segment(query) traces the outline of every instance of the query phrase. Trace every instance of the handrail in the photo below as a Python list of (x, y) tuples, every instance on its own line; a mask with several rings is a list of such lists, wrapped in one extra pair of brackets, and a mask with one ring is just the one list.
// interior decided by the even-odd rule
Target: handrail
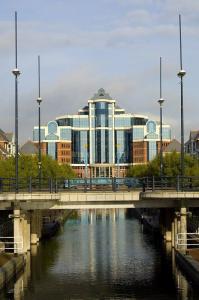
[[(154, 191), (159, 190), (191, 191), (199, 191), (199, 176), (161, 176), (163, 177), (154, 176), (142, 177), (144, 178), (129, 177), (119, 178), (115, 177), (109, 178), (102, 177), (92, 178), (88, 177), (82, 178), (64, 179), (66, 178), (41, 178), (41, 182), (38, 178), (31, 177), (27, 178), (18, 178), (18, 192), (26, 192), (30, 193), (37, 192), (42, 192), (57, 193), (61, 191), (68, 190), (74, 190), (76, 189), (85, 191), (85, 192), (99, 189), (116, 191), (125, 190), (138, 189), (138, 188), (143, 190), (143, 192), (150, 190)], [(0, 193), (9, 192), (15, 192), (15, 185), (16, 183), (15, 178), (0, 178)]]
[[(75, 178), (71, 179), (59, 178), (41, 178), (41, 182), (38, 178), (28, 177), (30, 178), (18, 178), (18, 192), (26, 192), (30, 193), (37, 192), (42, 192), (57, 193), (61, 191), (72, 190), (82, 190), (86, 192), (91, 190), (99, 190), (99, 189), (116, 191), (119, 190), (127, 190), (139, 188), (140, 189), (142, 188), (142, 184), (140, 179), (136, 178), (126, 178), (128, 177), (120, 178), (115, 178), (117, 177), (109, 178), (102, 177), (96, 178)], [(9, 192), (15, 192), (15, 178), (0, 178), (0, 193)]]
[(176, 236), (176, 243), (177, 247), (184, 246), (192, 246), (196, 247), (195, 246), (199, 247), (199, 233), (178, 233)]
[(13, 237), (9, 236), (7, 237), (0, 237), (0, 249), (1, 251), (10, 250), (16, 251), (19, 252), (17, 251), (23, 250), (23, 240), (22, 236)]
[(157, 190), (165, 190), (186, 191), (199, 191), (199, 176), (162, 176), (160, 177), (156, 176), (152, 176), (150, 177), (143, 177), (142, 179), (143, 187), (143, 191), (150, 190), (154, 191)]

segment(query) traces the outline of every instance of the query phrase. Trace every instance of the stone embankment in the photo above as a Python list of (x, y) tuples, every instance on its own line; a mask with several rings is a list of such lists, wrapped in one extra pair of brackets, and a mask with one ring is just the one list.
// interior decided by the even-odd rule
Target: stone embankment
[(199, 249), (189, 249), (186, 254), (184, 254), (178, 251), (176, 251), (176, 258), (178, 263), (184, 272), (191, 280), (194, 284), (198, 286), (199, 284)]
[(3, 253), (1, 253), (0, 256), (0, 289), (1, 289), (14, 277), (23, 270), (23, 269), (25, 265), (25, 256), (23, 255), (18, 255)]
[[(16, 277), (23, 269), (26, 263), (26, 253), (22, 254), (16, 254), (4, 252), (0, 252), (0, 289), (4, 288), (10, 280)], [(58, 211), (54, 212), (47, 212), (43, 214), (43, 218), (47, 220), (47, 221), (42, 224), (43, 233), (43, 237), (48, 238), (52, 237), (57, 231), (59, 229), (60, 225), (64, 223), (70, 215), (71, 215), (72, 211)], [(3, 249), (3, 242), (0, 242), (1, 246), (1, 249)]]

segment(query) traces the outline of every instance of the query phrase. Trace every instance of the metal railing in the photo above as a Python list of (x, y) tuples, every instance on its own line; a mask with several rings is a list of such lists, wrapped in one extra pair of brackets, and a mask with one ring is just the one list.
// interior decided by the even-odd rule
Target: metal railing
[[(50, 178), (41, 178), (41, 182), (36, 178), (28, 177), (30, 178), (18, 178), (18, 192), (26, 192), (30, 193), (37, 192), (43, 192), (56, 193), (69, 190), (78, 190), (88, 192), (86, 191), (101, 190), (109, 190), (113, 191), (124, 190), (136, 189), (137, 188), (142, 189), (142, 183), (141, 179), (133, 178), (115, 178), (117, 177), (109, 178), (78, 178), (70, 179), (58, 178), (54, 179)], [(0, 178), (0, 193), (9, 192), (15, 192), (15, 178)]]
[(0, 249), (1, 253), (3, 251), (11, 251), (18, 252), (22, 250), (23, 250), (23, 238), (21, 237), (13, 237), (7, 236), (9, 237), (0, 237)]
[(185, 246), (190, 247), (199, 248), (199, 233), (178, 233), (176, 236), (176, 242), (177, 248), (180, 248), (180, 246)]
[[(151, 176), (153, 177), (148, 177), (138, 178), (132, 177), (116, 178), (118, 177), (106, 178), (105, 177), (91, 178), (88, 177), (82, 178), (67, 179), (63, 178), (41, 178), (41, 182), (38, 178), (28, 177), (30, 178), (18, 178), (18, 192), (26, 192), (30, 193), (37, 192), (44, 192), (55, 193), (68, 190), (82, 190), (86, 192), (96, 190), (108, 190), (115, 191), (137, 189), (141, 189), (142, 191), (153, 190), (151, 191), (160, 190), (190, 191), (199, 191), (199, 176), (165, 176), (159, 177)], [(15, 192), (16, 188), (16, 183), (15, 178), (0, 178), (0, 193), (7, 192)]]
[(199, 176), (167, 176), (157, 177), (154, 176), (150, 177), (146, 177), (142, 178), (142, 181), (143, 191), (150, 190), (154, 191), (157, 190), (167, 190), (186, 191), (199, 191)]

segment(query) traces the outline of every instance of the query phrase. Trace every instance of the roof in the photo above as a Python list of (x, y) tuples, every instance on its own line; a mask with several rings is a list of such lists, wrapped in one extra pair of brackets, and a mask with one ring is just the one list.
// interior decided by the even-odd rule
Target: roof
[(174, 138), (164, 150), (164, 152), (175, 152), (173, 151), (180, 152), (181, 150), (181, 146), (180, 142), (175, 139)]
[(7, 141), (9, 141), (5, 133), (1, 128), (0, 130), (0, 140), (3, 141), (9, 142)]
[(103, 88), (100, 88), (97, 93), (95, 93), (93, 97), (92, 96), (91, 100), (95, 100), (102, 99), (112, 100), (112, 99), (108, 93), (107, 94)]
[(25, 154), (36, 154), (38, 153), (38, 149), (37, 147), (32, 141), (28, 140), (20, 149), (20, 153)]
[(15, 135), (11, 132), (7, 132), (9, 133), (5, 133), (6, 136), (9, 142), (12, 142), (13, 140), (13, 136)]
[(190, 131), (190, 140), (194, 140), (199, 138), (199, 130), (193, 130), (195, 131)]

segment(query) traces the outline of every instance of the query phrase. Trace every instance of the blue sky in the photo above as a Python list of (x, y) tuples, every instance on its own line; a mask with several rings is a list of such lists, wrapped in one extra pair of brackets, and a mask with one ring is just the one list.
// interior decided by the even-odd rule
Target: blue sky
[(22, 73), (19, 80), (19, 137), (21, 143), (32, 137), (32, 127), (37, 124), (37, 108), (36, 99), (38, 95), (37, 78), (37, 55), (41, 56), (42, 123), (45, 124), (50, 120), (60, 115), (77, 112), (101, 86), (128, 112), (146, 114), (153, 118), (159, 119), (159, 106), (157, 102), (159, 95), (159, 57), (163, 56), (163, 95), (165, 99), (163, 118), (165, 122), (171, 124), (173, 136), (179, 139), (180, 133), (180, 89), (179, 80), (176, 75), (179, 70), (179, 39), (178, 14), (182, 14), (183, 54), (183, 65), (187, 73), (184, 83), (185, 130), (187, 139), (190, 129), (199, 129), (198, 122), (198, 64), (199, 42), (199, 1), (193, 0), (92, 0), (47, 0), (23, 1), (7, 0), (1, 2), (0, 13), (0, 89), (1, 93), (0, 128), (6, 131), (14, 131), (14, 76), (10, 73), (14, 66), (14, 11), (18, 10), (18, 67)]

